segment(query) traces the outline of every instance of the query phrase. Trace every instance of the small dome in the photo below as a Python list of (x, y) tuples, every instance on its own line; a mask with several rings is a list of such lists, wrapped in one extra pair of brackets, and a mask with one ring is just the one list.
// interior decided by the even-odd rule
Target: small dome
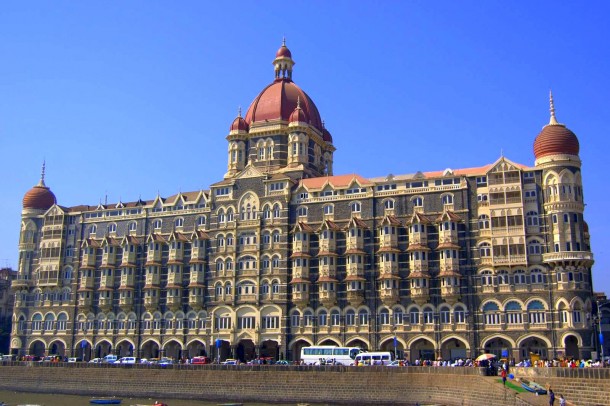
[(333, 141), (332, 137), (329, 131), (325, 128), (324, 127), (322, 131), (323, 137), (323, 139), (325, 142), (332, 143)]
[(248, 125), (244, 119), (240, 114), (239, 116), (235, 118), (230, 127), (230, 131), (248, 131), (249, 128)]
[(23, 209), (28, 209), (47, 210), (55, 204), (56, 204), (56, 198), (49, 188), (45, 186), (43, 181), (42, 181), (31, 189), (24, 195), (23, 202)]
[(536, 159), (549, 155), (560, 154), (579, 155), (579, 143), (578, 139), (574, 133), (563, 125), (561, 124), (550, 124), (545, 126), (535, 139), (534, 146), (534, 154)]
[(278, 50), (276, 53), (276, 58), (280, 58), (284, 57), (288, 58), (292, 58), (291, 52), (287, 47), (285, 43), (285, 39), (284, 38), (282, 45)]
[(536, 160), (546, 156), (560, 154), (579, 155), (579, 141), (575, 134), (563, 124), (558, 123), (555, 114), (554, 100), (551, 92), (549, 96), (550, 106), (550, 121), (541, 131), (536, 138), (533, 147)]
[(307, 115), (300, 106), (300, 102), (298, 100), (297, 105), (298, 106), (294, 109), (289, 118), (289, 122), (291, 123), (296, 122), (301, 122), (308, 123), (309, 121)]

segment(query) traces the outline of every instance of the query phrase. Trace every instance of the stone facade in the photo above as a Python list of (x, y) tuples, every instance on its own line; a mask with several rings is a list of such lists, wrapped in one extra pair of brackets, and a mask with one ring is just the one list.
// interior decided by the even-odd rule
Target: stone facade
[(298, 360), (303, 346), (324, 344), (388, 350), (410, 359), (474, 357), (484, 352), (517, 359), (588, 356), (593, 349), (591, 266), (593, 261), (586, 222), (576, 136), (556, 121), (553, 106), (550, 121), (536, 141), (536, 164), (530, 168), (503, 157), (483, 167), (401, 175), (367, 179), (355, 174), (333, 176), (334, 143), (311, 99), (292, 82), (292, 56), (283, 44), (274, 61), (276, 78), (254, 101), (243, 119), (240, 113), (230, 127), (226, 178), (204, 190), (133, 202), (70, 207), (59, 206), (43, 180), (25, 195), (22, 216), (18, 280), (14, 281), (15, 307), (11, 346), (15, 354), (61, 354), (91, 358), (111, 353), (144, 357), (208, 355), (218, 359), (235, 358), (246, 360), (261, 356)]

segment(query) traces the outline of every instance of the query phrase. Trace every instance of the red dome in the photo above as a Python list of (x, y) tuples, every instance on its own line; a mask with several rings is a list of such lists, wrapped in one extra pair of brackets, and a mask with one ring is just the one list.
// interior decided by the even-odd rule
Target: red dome
[(240, 116), (239, 116), (235, 118), (230, 127), (230, 131), (248, 131), (248, 125), (244, 119)]
[(324, 141), (332, 144), (333, 140), (332, 141), (332, 137), (329, 131), (325, 128), (322, 129), (323, 139)]
[(253, 122), (258, 122), (268, 120), (280, 120), (288, 121), (292, 113), (297, 106), (297, 102), (300, 98), (300, 106), (304, 113), (308, 119), (308, 123), (319, 129), (323, 128), (322, 127), (320, 115), (317, 108), (308, 95), (289, 79), (283, 78), (275, 81), (264, 89), (254, 100), (249, 107), (245, 117), (246, 122), (250, 127)]
[(49, 188), (47, 187), (41, 182), (28, 191), (24, 196), (23, 201), (23, 209), (30, 209), (47, 210), (55, 204), (56, 204), (56, 198)]
[(575, 134), (564, 126), (563, 124), (550, 124), (545, 126), (535, 139), (534, 146), (534, 154), (536, 159), (549, 155), (562, 154), (579, 155), (579, 142)]
[(290, 116), (289, 121), (290, 122), (303, 122), (307, 123), (309, 121), (307, 116), (304, 111), (298, 106), (296, 107)]
[(276, 53), (276, 58), (281, 58), (283, 57), (292, 58), (291, 51), (286, 47), (285, 43), (283, 43)]

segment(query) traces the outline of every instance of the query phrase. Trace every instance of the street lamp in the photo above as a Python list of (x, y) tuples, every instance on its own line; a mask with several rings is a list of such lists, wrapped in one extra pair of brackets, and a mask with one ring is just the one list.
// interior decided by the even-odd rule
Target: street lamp
[(601, 364), (603, 367), (604, 363), (604, 339), (602, 329), (602, 313), (601, 304), (599, 300), (598, 299), (596, 303), (597, 305), (597, 314), (594, 320), (598, 330), (598, 339), (600, 350), (600, 356)]

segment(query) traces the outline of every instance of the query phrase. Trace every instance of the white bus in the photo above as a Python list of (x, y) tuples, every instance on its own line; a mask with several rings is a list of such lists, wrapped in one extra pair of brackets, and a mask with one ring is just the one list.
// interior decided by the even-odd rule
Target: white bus
[(394, 354), (391, 352), (364, 352), (359, 354), (355, 357), (354, 364), (359, 366), (376, 365), (389, 365), (394, 359)]
[(347, 365), (345, 366), (353, 365), (357, 355), (363, 351), (357, 347), (318, 346), (312, 346), (310, 347), (303, 347), (301, 350), (301, 361), (308, 365)]

